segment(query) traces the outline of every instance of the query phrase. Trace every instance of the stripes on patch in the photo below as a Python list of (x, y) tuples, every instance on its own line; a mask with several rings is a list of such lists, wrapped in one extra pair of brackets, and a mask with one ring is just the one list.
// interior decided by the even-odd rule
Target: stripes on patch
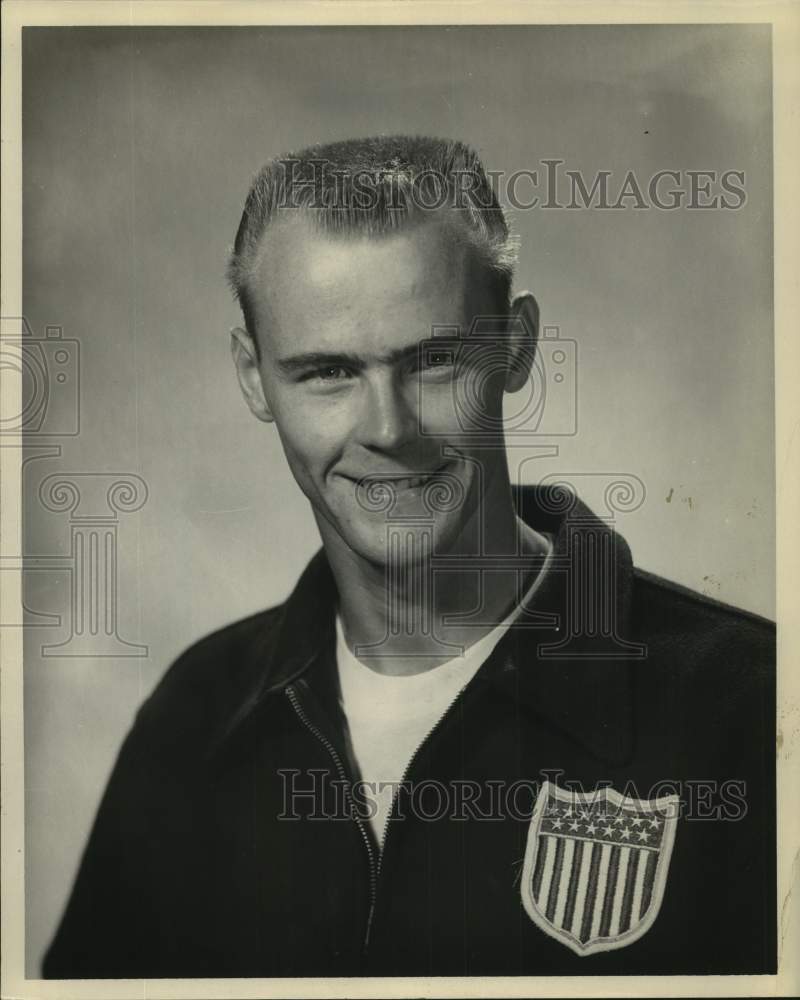
[(609, 788), (582, 798), (555, 788), (555, 795), (547, 796), (547, 789), (554, 787), (545, 782), (531, 820), (522, 879), (522, 896), (526, 911), (538, 926), (580, 955), (630, 944), (650, 927), (660, 908), (674, 838), (679, 802), (674, 795), (650, 802), (625, 798)]

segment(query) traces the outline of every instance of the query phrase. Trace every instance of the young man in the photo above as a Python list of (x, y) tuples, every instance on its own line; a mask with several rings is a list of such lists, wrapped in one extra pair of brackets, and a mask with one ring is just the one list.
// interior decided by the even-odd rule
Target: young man
[(268, 164), (252, 183), (229, 269), (246, 322), (231, 338), (237, 376), (255, 417), (276, 426), (296, 482), (310, 503), (324, 544), (285, 604), (214, 633), (183, 654), (139, 712), (106, 791), (63, 923), (44, 963), (47, 977), (295, 976), (676, 973), (762, 973), (774, 970), (774, 631), (769, 623), (634, 570), (626, 543), (566, 489), (512, 489), (501, 428), (504, 395), (526, 386), (535, 355), (539, 311), (529, 292), (510, 296), (513, 255), (506, 222), (475, 154), (460, 143), (400, 136), (336, 143)]

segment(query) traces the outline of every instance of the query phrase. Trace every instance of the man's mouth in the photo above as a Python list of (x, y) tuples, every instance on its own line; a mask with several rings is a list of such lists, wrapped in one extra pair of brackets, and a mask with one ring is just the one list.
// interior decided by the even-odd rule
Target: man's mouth
[(383, 485), (395, 492), (422, 488), (434, 481), (447, 469), (450, 463), (443, 464), (430, 472), (416, 473), (409, 475), (403, 475), (396, 472), (371, 472), (357, 480), (362, 486), (369, 485), (373, 487)]
[(377, 481), (385, 482), (396, 490), (403, 490), (423, 487), (432, 481), (438, 473), (438, 470), (433, 472), (424, 474), (406, 477), (401, 477), (395, 476), (387, 478), (377, 477)]

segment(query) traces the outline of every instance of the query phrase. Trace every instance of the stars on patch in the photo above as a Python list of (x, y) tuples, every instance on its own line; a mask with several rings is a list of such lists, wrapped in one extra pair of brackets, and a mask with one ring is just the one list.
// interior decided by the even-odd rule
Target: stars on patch
[(542, 815), (541, 832), (614, 844), (635, 844), (639, 847), (659, 848), (665, 817), (651, 811), (624, 808), (614, 809), (608, 801), (602, 805), (577, 808), (556, 799), (550, 799)]

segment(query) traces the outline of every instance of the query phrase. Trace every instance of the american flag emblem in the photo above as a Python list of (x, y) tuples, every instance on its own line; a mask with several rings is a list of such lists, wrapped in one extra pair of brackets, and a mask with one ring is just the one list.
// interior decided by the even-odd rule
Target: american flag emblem
[(522, 900), (527, 913), (539, 928), (581, 956), (625, 946), (640, 938), (652, 925), (661, 906), (678, 818), (679, 799), (674, 795), (652, 800), (631, 799), (608, 787), (588, 794), (563, 789), (546, 780), (538, 795), (529, 829), (522, 878)]

